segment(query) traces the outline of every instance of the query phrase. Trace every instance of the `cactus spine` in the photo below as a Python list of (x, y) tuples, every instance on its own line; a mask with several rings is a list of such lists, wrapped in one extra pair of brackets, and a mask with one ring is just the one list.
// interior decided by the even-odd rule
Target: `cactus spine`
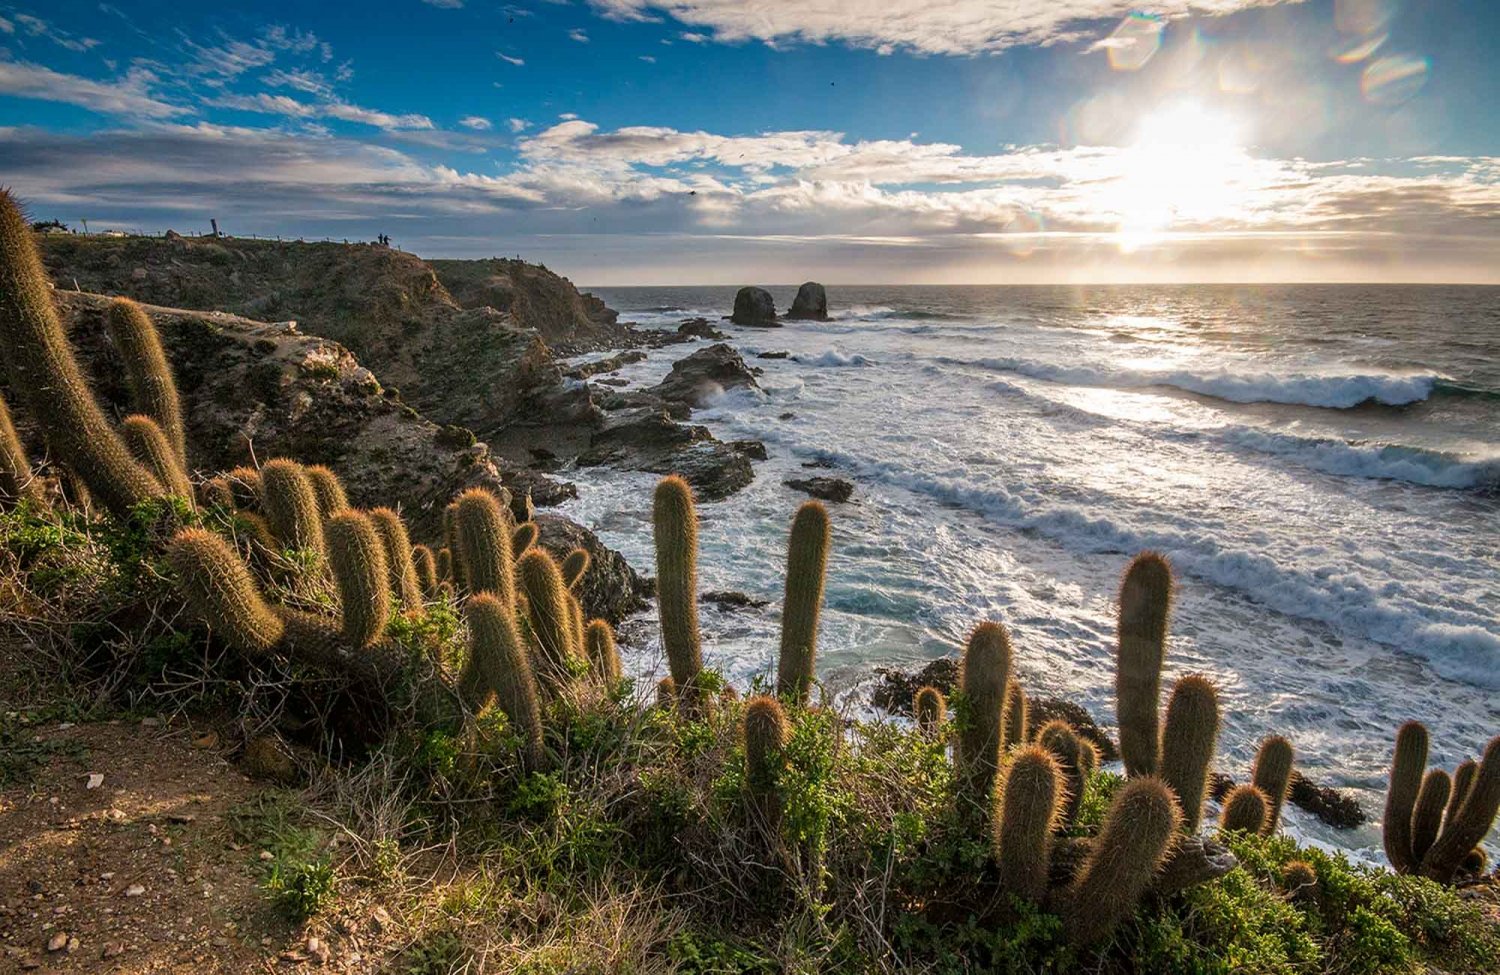
[(381, 507), (370, 511), (368, 517), (380, 537), (388, 569), (390, 590), (399, 596), (403, 609), (418, 610), (424, 606), (424, 594), (413, 559), (413, 550), (405, 524), (398, 513), (387, 507)]
[(1450, 883), (1464, 861), (1486, 836), (1500, 809), (1500, 736), (1495, 736), (1487, 745), (1471, 784), (1455, 816), (1444, 824), (1441, 832), (1421, 863), (1423, 876), (1444, 883)]
[(263, 485), (260, 471), (254, 467), (241, 466), (232, 469), (223, 475), (233, 496), (234, 506), (242, 509), (255, 510), (262, 507)]
[(155, 421), (171, 447), (179, 465), (186, 471), (187, 463), (185, 429), (178, 391), (156, 328), (142, 308), (129, 298), (116, 298), (110, 304), (106, 318), (111, 337), (123, 360), (126, 382), (137, 410)]
[(300, 464), (285, 459), (273, 459), (261, 468), (262, 504), (268, 523), (283, 547), (313, 551), (322, 554), (325, 549), (321, 515), (312, 483)]
[(1155, 774), (1159, 766), (1158, 702), (1173, 587), (1172, 571), (1165, 557), (1156, 552), (1145, 552), (1136, 556), (1126, 571), (1120, 588), (1117, 648), (1116, 697), (1121, 756), (1128, 776)]
[(1279, 827), (1280, 813), (1289, 790), (1294, 758), (1293, 746), (1285, 737), (1271, 735), (1262, 742), (1252, 769), (1252, 784), (1261, 790), (1268, 802), (1265, 824), (1262, 831), (1266, 835), (1274, 834)]
[(412, 565), (422, 593), (427, 600), (437, 599), (439, 582), (436, 561), (432, 550), (425, 544), (412, 545), (411, 554)]
[(1212, 683), (1200, 675), (1187, 675), (1177, 680), (1168, 704), (1160, 748), (1161, 776), (1177, 796), (1182, 812), (1182, 827), (1190, 834), (1196, 834), (1201, 821), (1203, 801), (1219, 728), (1217, 692)]
[(478, 678), (464, 682), (470, 686), (483, 687), (486, 698), (491, 691), (498, 705), (523, 741), (523, 761), (528, 769), (542, 768), (544, 760), (541, 714), (537, 685), (528, 654), (518, 632), (511, 609), (490, 593), (480, 593), (470, 598), (465, 605), (471, 640), (470, 666)]
[(829, 519), (826, 509), (818, 501), (808, 501), (800, 506), (793, 520), (788, 545), (787, 570), (783, 607), (781, 643), (778, 664), (778, 696), (805, 705), (816, 677), (815, 667), (817, 632), (825, 582), (827, 557), (831, 538)]
[(1383, 822), (1383, 842), (1388, 861), (1397, 873), (1413, 873), (1420, 863), (1414, 857), (1411, 831), (1412, 815), (1420, 791), (1427, 762), (1429, 739), (1426, 727), (1418, 721), (1408, 721), (1401, 726), (1397, 733)]
[(391, 594), (388, 569), (382, 542), (370, 519), (362, 513), (351, 509), (332, 516), (326, 527), (326, 541), (330, 564), (340, 593), (343, 618), (342, 631), (344, 638), (354, 646), (362, 648), (374, 642), (384, 630), (391, 614)]
[(573, 634), (573, 617), (560, 570), (550, 555), (542, 548), (534, 548), (523, 556), (517, 568), (520, 587), (524, 594), (528, 619), (538, 647), (538, 676), (544, 687), (556, 690), (572, 680), (572, 661), (577, 655)]
[(450, 553), (449, 573), (444, 577), (452, 582), (456, 590), (464, 590), (467, 584), (457, 521), (458, 501), (453, 501), (446, 506), (443, 517), (444, 537), (444, 546)]
[(4, 399), (0, 397), (0, 511), (24, 498), (39, 503), (45, 498), (40, 483), (33, 474), (29, 461), (14, 427)]
[(0, 189), (0, 348), (4, 349), (13, 391), (23, 398), (33, 417), (45, 420), (48, 443), (57, 458), (85, 484), (91, 494), (113, 513), (122, 516), (137, 504), (160, 494), (160, 486), (148, 470), (136, 461), (95, 400), (82, 375), (52, 301), (48, 279), (43, 271), (31, 229), (11, 193)]
[(571, 550), (565, 558), (560, 568), (562, 573), (565, 586), (570, 590), (575, 588), (580, 582), (590, 566), (590, 556), (587, 550), (579, 547)]
[(609, 623), (601, 619), (594, 619), (588, 624), (585, 635), (586, 651), (593, 673), (597, 679), (606, 685), (611, 686), (621, 678), (622, 668), (613, 630)]
[(1028, 701), (1019, 680), (1013, 679), (1008, 683), (1004, 711), (1004, 723), (1002, 749), (1008, 749), (1019, 747), (1028, 741)]
[(914, 698), (914, 709), (917, 725), (921, 732), (931, 738), (937, 738), (941, 736), (946, 717), (947, 701), (941, 691), (934, 687), (924, 686), (918, 690)]
[(246, 653), (258, 654), (268, 652), (281, 641), (284, 631), (283, 620), (263, 599), (245, 563), (223, 538), (208, 531), (194, 528), (180, 531), (168, 546), (168, 558), (179, 577), (189, 605), (233, 646)]
[(961, 663), (960, 686), (964, 702), (964, 720), (960, 728), (956, 751), (961, 809), (964, 805), (987, 814), (992, 807), (996, 772), (998, 768), (1004, 700), (1011, 672), (1011, 647), (1008, 633), (1003, 625), (993, 622), (978, 624), (970, 637)]
[(1066, 721), (1055, 719), (1045, 723), (1038, 731), (1036, 740), (1038, 745), (1053, 756), (1063, 780), (1062, 785), (1064, 791), (1061, 812), (1057, 825), (1069, 825), (1076, 821), (1084, 793), (1088, 770), (1083, 741)]
[(695, 706), (697, 685), (702, 666), (702, 659), (696, 604), (697, 518), (691, 489), (685, 480), (674, 475), (660, 481), (655, 491), (653, 506), (653, 522), (657, 569), (657, 593), (662, 640), (675, 688), (690, 708)]
[(1448, 774), (1440, 769), (1431, 769), (1424, 776), (1412, 814), (1411, 830), (1413, 859), (1420, 863), (1436, 840), (1441, 829), (1444, 812), (1452, 789), (1452, 782)]
[(453, 570), (459, 573), (459, 565), (471, 592), (491, 592), (505, 605), (515, 605), (515, 591), (514, 560), (511, 551), (511, 528), (507, 514), (496, 497), (486, 490), (475, 488), (463, 492), (458, 498), (454, 516), (455, 531), (458, 545), (454, 555)]
[(1043, 747), (1033, 745), (1022, 748), (1012, 759), (1005, 776), (998, 814), (993, 817), (994, 830), (993, 845), (1002, 886), (1019, 897), (1039, 903), (1046, 894), (1051, 860), (1051, 835), (1058, 824), (1061, 810), (1062, 775), (1051, 753)]
[(137, 461), (150, 470), (167, 493), (190, 500), (194, 497), (192, 486), (182, 468), (174, 448), (156, 422), (148, 416), (137, 414), (126, 417), (122, 422), (120, 431), (128, 450)]
[(1226, 831), (1240, 831), (1257, 834), (1261, 833), (1266, 825), (1268, 802), (1263, 792), (1254, 785), (1238, 785), (1225, 796), (1220, 821), (1220, 829)]
[(313, 488), (317, 501), (319, 512), (325, 520), (338, 513), (347, 509), (349, 504), (344, 487), (334, 471), (324, 465), (309, 465), (303, 468)]
[(1094, 942), (1109, 934), (1120, 921), (1134, 912), (1139, 899), (1167, 855), (1180, 823), (1180, 814), (1173, 793), (1159, 778), (1144, 776), (1128, 780), (1116, 794), (1103, 826), (1071, 888), (1065, 923), (1072, 939), (1081, 945)]

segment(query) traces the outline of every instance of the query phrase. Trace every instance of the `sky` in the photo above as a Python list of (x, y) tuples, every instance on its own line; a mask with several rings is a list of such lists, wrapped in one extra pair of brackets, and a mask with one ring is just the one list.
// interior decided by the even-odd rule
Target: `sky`
[(365, 240), (387, 233), (395, 245), (428, 257), (524, 256), (587, 284), (984, 283), (1263, 281), (1500, 282), (1500, 4), (1492, 0), (1007, 0), (415, 0), (217, 4), (75, 0), (0, 3), (0, 181), (27, 201), (33, 217), (93, 230), (207, 232), (212, 217), (226, 233)]

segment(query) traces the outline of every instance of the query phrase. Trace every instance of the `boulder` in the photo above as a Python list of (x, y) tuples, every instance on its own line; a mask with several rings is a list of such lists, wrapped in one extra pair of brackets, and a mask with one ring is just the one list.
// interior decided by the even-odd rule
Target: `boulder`
[(647, 391), (669, 402), (684, 403), (693, 407), (703, 406), (725, 391), (741, 388), (759, 389), (755, 377), (738, 352), (727, 344), (719, 343), (696, 351), (675, 363), (670, 373), (660, 384)]
[(787, 319), (824, 321), (828, 320), (826, 291), (823, 286), (816, 282), (806, 282), (800, 286), (790, 310), (787, 314)]
[(649, 587), (619, 553), (604, 546), (593, 532), (563, 517), (543, 514), (535, 517), (540, 544), (560, 561), (575, 548), (582, 548), (590, 554), (590, 566), (579, 585), (578, 594), (587, 617), (604, 619), (616, 626), (629, 615), (645, 607)]
[(847, 502), (853, 494), (853, 483), (840, 478), (821, 476), (815, 476), (804, 479), (791, 479), (784, 481), (785, 485), (808, 494), (815, 498), (836, 502)]
[(755, 475), (745, 445), (724, 443), (713, 436), (706, 427), (678, 422), (663, 410), (646, 407), (634, 407), (614, 413), (605, 425), (594, 433), (589, 447), (578, 459), (579, 466), (610, 466), (662, 474), (678, 474), (689, 482), (700, 500), (709, 501), (720, 500), (748, 485)]
[(675, 334), (683, 339), (700, 338), (717, 341), (727, 338), (726, 334), (712, 327), (707, 319), (699, 317), (687, 320), (680, 324)]
[(765, 289), (754, 287), (742, 287), (736, 295), (733, 312), (729, 319), (736, 324), (747, 326), (776, 326), (778, 322), (773, 298)]

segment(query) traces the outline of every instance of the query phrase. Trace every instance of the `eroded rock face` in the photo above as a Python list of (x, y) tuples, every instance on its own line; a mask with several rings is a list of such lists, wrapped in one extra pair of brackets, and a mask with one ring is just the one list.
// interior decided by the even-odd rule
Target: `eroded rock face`
[(439, 280), (455, 301), (464, 308), (490, 307), (510, 314), (515, 321), (536, 330), (551, 348), (564, 355), (622, 345), (623, 330), (616, 325), (617, 313), (592, 294), (579, 292), (570, 281), (543, 267), (516, 259), (492, 258), (479, 260), (428, 260)]
[(827, 300), (824, 286), (816, 282), (807, 282), (801, 285), (791, 307), (786, 316), (788, 319), (828, 321)]
[(742, 388), (755, 389), (759, 387), (754, 374), (737, 351), (727, 344), (719, 343), (696, 351), (686, 357), (675, 362), (669, 375), (658, 385), (647, 391), (666, 401), (684, 403), (692, 407), (702, 407), (725, 391)]
[(770, 293), (760, 287), (742, 287), (736, 295), (733, 312), (730, 318), (736, 324), (750, 326), (773, 326), (778, 325), (774, 301)]
[(579, 457), (580, 466), (611, 466), (663, 474), (678, 474), (689, 482), (700, 500), (709, 501), (719, 500), (748, 485), (754, 476), (749, 456), (735, 445), (719, 441), (703, 426), (677, 422), (664, 411), (645, 406), (618, 411), (594, 436), (589, 449)]

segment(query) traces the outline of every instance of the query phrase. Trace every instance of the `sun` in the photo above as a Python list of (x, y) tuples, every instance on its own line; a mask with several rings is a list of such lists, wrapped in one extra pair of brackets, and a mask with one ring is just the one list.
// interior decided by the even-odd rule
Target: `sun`
[(1189, 101), (1164, 108), (1143, 119), (1134, 142), (1119, 155), (1119, 176), (1107, 185), (1101, 207), (1117, 216), (1119, 244), (1126, 251), (1161, 239), (1174, 225), (1199, 227), (1222, 222), (1240, 211), (1246, 201), (1245, 185), (1239, 178), (1247, 158), (1238, 121)]

